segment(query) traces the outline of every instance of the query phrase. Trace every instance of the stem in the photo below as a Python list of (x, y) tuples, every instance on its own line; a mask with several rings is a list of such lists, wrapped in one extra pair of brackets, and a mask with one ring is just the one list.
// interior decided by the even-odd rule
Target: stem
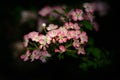
[(73, 52), (77, 52), (74, 50), (67, 49), (66, 51)]
[(56, 42), (55, 44), (58, 46), (60, 45)]
[(46, 29), (45, 28), (44, 26), (43, 28), (44, 32), (47, 33)]
[(72, 44), (68, 44), (70, 45), (65, 46), (65, 48), (68, 48), (72, 46)]
[(29, 42), (29, 43), (37, 48), (39, 48), (37, 45), (31, 42)]
[(29, 50), (35, 50), (37, 48), (29, 48), (31, 47), (27, 48)]

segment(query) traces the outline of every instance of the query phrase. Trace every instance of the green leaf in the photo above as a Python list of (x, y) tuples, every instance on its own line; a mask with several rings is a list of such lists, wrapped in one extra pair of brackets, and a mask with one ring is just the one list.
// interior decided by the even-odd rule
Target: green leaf
[(93, 30), (93, 25), (88, 21), (84, 20), (82, 23), (86, 29), (91, 30)]
[(49, 16), (48, 19), (50, 21), (54, 21), (55, 19), (55, 17), (53, 16)]
[(82, 63), (78, 66), (85, 71), (88, 69), (88, 65), (86, 63)]
[(56, 10), (53, 11), (63, 17), (67, 17), (65, 15), (60, 13)]
[(90, 37), (89, 36), (87, 45), (94, 45), (94, 39)]
[(89, 66), (94, 66), (96, 63), (94, 61), (88, 60), (87, 63)]
[(78, 54), (77, 56), (76, 51), (72, 50), (68, 50), (67, 48), (66, 55), (71, 56), (75, 58), (78, 58)]
[(98, 58), (96, 59), (100, 59), (102, 56), (102, 52), (99, 48), (91, 47), (86, 49), (87, 53), (89, 53), (93, 55), (93, 57)]
[(98, 58), (99, 60), (102, 55), (101, 54), (101, 50), (97, 48), (94, 48), (92, 53), (95, 58), (96, 56), (97, 60)]
[(64, 55), (60, 55), (62, 54), (61, 52), (59, 56), (58, 54), (58, 56), (59, 60), (64, 59)]

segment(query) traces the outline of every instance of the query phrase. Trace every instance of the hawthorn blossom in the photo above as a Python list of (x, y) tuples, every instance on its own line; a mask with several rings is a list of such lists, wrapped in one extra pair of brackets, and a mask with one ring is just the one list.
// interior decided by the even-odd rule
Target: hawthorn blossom
[(49, 24), (49, 26), (47, 28), (48, 32), (49, 30), (53, 30), (57, 28), (58, 28), (58, 26), (53, 24)]
[(84, 3), (83, 6), (84, 7), (86, 12), (88, 12), (93, 13), (96, 9), (96, 4), (94, 3)]
[(63, 7), (64, 8), (66, 8), (66, 6), (53, 6), (53, 10), (55, 10), (59, 12), (60, 13), (64, 13)]
[(55, 52), (59, 52), (62, 53), (66, 51), (66, 48), (62, 45), (58, 47), (60, 48), (58, 50), (56, 47)]
[(27, 50), (26, 53), (27, 54), (21, 55), (21, 59), (23, 59), (25, 61), (29, 60), (29, 58), (31, 54), (29, 50)]
[(27, 47), (29, 42), (29, 39), (33, 40), (31, 41), (39, 42), (40, 38), (39, 33), (34, 31), (32, 32), (31, 32), (28, 34), (24, 35), (24, 46)]
[(54, 51), (55, 52), (60, 52), (60, 50), (56, 48)]
[(43, 35), (40, 35), (40, 37), (39, 44), (40, 42), (39, 48), (45, 50), (46, 50), (46, 48), (50, 47), (48, 46), (51, 42), (52, 38), (51, 40), (50, 36), (46, 35), (47, 36)]
[(96, 9), (98, 12), (100, 16), (106, 15), (108, 11), (109, 7), (110, 8), (107, 3), (101, 1), (97, 1), (99, 2), (96, 2), (97, 6), (97, 9)]
[(66, 48), (62, 45), (58, 47), (60, 48), (59, 49), (63, 52), (67, 51), (66, 50)]
[(58, 29), (59, 33), (58, 35), (61, 35), (66, 36), (68, 31), (65, 27), (61, 27)]
[(48, 36), (42, 35), (42, 34), (38, 37), (40, 37), (39, 43), (43, 45), (50, 44), (51, 40), (52, 39)]
[[(50, 49), (54, 49), (55, 54), (56, 53), (61, 53), (59, 54), (66, 52), (67, 49), (71, 49), (73, 47), (75, 52), (76, 50), (77, 52), (77, 54), (85, 54), (85, 47), (84, 47), (87, 42), (88, 42), (88, 38), (87, 33), (80, 27), (85, 24), (84, 23), (82, 24), (81, 20), (86, 20), (90, 22), (94, 27), (95, 30), (98, 31), (98, 26), (96, 22), (94, 21), (95, 17), (94, 18), (94, 13), (98, 8), (98, 12), (101, 11), (102, 11), (102, 6), (100, 3), (97, 7), (96, 5), (99, 3), (84, 3), (83, 5), (85, 12), (84, 10), (84, 13), (82, 9), (73, 9), (69, 12), (68, 13), (60, 6), (52, 6), (54, 7), (47, 6), (42, 9), (37, 13), (43, 17), (38, 20), (39, 31), (38, 29), (39, 32), (33, 31), (28, 34), (24, 36), (24, 46), (29, 48), (27, 48), (27, 49), (31, 49), (26, 51), (26, 54), (22, 55), (21, 58), (22, 59), (25, 61), (31, 59), (31, 62), (38, 59), (42, 61), (44, 64), (47, 60), (47, 58), (52, 56), (51, 52), (50, 51), (52, 51), (54, 50), (50, 50)], [(62, 26), (59, 26), (52, 23), (48, 24), (49, 19), (46, 18), (50, 18), (52, 17), (56, 17), (53, 19), (56, 19), (61, 20), (58, 18), (62, 18), (64, 23), (63, 24)], [(31, 40), (33, 41), (32, 44), (36, 44), (38, 45), (32, 46), (28, 45), (29, 42), (30, 44), (29, 39), (31, 42)], [(45, 29), (45, 33), (41, 34), (38, 33), (43, 31), (41, 30), (44, 29)], [(58, 14), (54, 12), (54, 10), (58, 11)], [(32, 49), (28, 47), (33, 47)], [(47, 24), (48, 26), (46, 26)], [(53, 46), (54, 44), (54, 48)], [(51, 48), (49, 49), (47, 48)], [(64, 16), (61, 16), (62, 15)], [(69, 22), (66, 22), (67, 21)]]
[(23, 24), (31, 19), (36, 20), (37, 19), (37, 15), (33, 12), (31, 11), (23, 10), (21, 13), (21, 18), (20, 23)]
[(74, 25), (74, 29), (77, 30), (79, 30), (81, 25), (79, 26), (76, 22)]
[(54, 39), (52, 39), (52, 43), (56, 43), (56, 40)]
[(74, 21), (80, 20), (79, 21), (83, 20), (83, 11), (80, 9), (76, 9), (76, 10), (71, 12), (72, 18)]
[(29, 39), (31, 39), (33, 41), (38, 42), (40, 39), (39, 33), (34, 31), (32, 33), (31, 31), (28, 35)]
[(99, 31), (99, 26), (97, 22), (93, 22), (92, 25), (93, 23), (93, 27), (96, 32)]
[(76, 39), (80, 38), (81, 33), (80, 30), (75, 30), (73, 34), (74, 34), (73, 38)]
[(91, 13), (86, 13), (85, 18), (85, 19), (90, 21), (92, 24), (95, 18), (95, 16)]
[(65, 22), (64, 27), (67, 29), (73, 29), (74, 28), (74, 24), (71, 22)]
[(73, 24), (72, 22), (65, 22), (64, 27), (67, 29), (80, 29), (79, 25), (77, 23)]
[(44, 35), (40, 35), (40, 41), (39, 39), (40, 47), (41, 48), (46, 46), (48, 46), (46, 45), (51, 43), (51, 39), (50, 36), (46, 35), (46, 36)]
[(84, 48), (80, 47), (79, 46), (77, 54), (85, 54), (85, 52)]
[(30, 57), (31, 61), (34, 61), (34, 59), (39, 59), (40, 55), (40, 51), (38, 50), (34, 50), (31, 55)]
[(58, 35), (59, 31), (57, 30), (52, 30), (48, 32), (47, 31), (47, 35), (51, 37), (52, 38), (56, 37)]
[(86, 32), (83, 31), (80, 35), (80, 39), (82, 44), (86, 43), (87, 41), (88, 43), (88, 37), (86, 33)]
[(49, 51), (40, 51), (41, 56), (40, 54), (40, 59), (44, 64), (46, 61), (47, 56), (48, 57), (52, 57), (51, 56), (48, 52)]
[(69, 30), (67, 34), (67, 39), (69, 40), (73, 38), (74, 38), (74, 32), (76, 31), (73, 30)]
[(28, 45), (29, 39), (28, 35), (24, 35), (24, 47), (27, 47)]
[(57, 39), (59, 43), (63, 43), (67, 41), (67, 38), (61, 35), (57, 38)]
[(67, 41), (67, 32), (68, 32), (66, 28), (65, 27), (61, 27), (57, 30), (59, 31), (58, 36), (56, 39), (59, 43), (63, 43)]
[(74, 49), (78, 49), (80, 46), (80, 41), (77, 39), (75, 39), (73, 43), (73, 46), (76, 48)]
[(33, 41), (38, 42), (40, 39), (38, 32), (32, 31), (34, 32), (30, 32), (29, 34), (24, 35), (24, 46), (27, 47), (29, 42), (29, 38), (30, 39)]
[(53, 9), (49, 6), (45, 6), (45, 7), (41, 9), (38, 13), (40, 15), (44, 17), (48, 15), (48, 14), (52, 12)]
[[(53, 6), (52, 9), (52, 11), (49, 15), (49, 16), (53, 16), (55, 18), (59, 18), (61, 16), (59, 15), (64, 13), (63, 7), (65, 6)], [(61, 13), (59, 14), (58, 14), (55, 12), (53, 11), (57, 11), (59, 13)]]
[(43, 62), (46, 62), (46, 58), (49, 57), (51, 57), (51, 55), (46, 51), (34, 50), (31, 54), (29, 50), (27, 50), (26, 54), (21, 56), (21, 59), (25, 59), (23, 60), (26, 61), (30, 59), (32, 60), (30, 61), (34, 61), (35, 58), (36, 60), (39, 59)]

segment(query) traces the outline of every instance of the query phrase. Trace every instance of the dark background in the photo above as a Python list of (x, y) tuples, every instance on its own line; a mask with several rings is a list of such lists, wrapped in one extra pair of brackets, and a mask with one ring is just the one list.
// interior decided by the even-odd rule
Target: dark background
[[(22, 65), (17, 64), (17, 61), (14, 61), (14, 60), (11, 54), (10, 44), (18, 39), (14, 39), (15, 35), (18, 33), (13, 31), (16, 29), (15, 25), (15, 21), (11, 13), (14, 13), (15, 8), (19, 6), (21, 6), (25, 9), (29, 9), (32, 6), (38, 9), (39, 9), (45, 5), (63, 4), (74, 5), (78, 4), (81, 0), (71, 0), (67, 1), (63, 0), (24, 0), (17, 1), (19, 0), (14, 1), (10, 0), (10, 1), (5, 0), (1, 2), (0, 3), (0, 47), (0, 80), (25, 80), (23, 79), (32, 80), (48, 80), (53, 79), (51, 80), (63, 79), (61, 80), (68, 79), (78, 80), (81, 79), (96, 79), (94, 80), (103, 79), (115, 79), (120, 78), (119, 76), (120, 70), (120, 57), (120, 49), (119, 45), (120, 41), (119, 36), (119, 18), (118, 12), (120, 8), (119, 9), (119, 4), (114, 0), (115, 1), (109, 0), (102, 0), (105, 1), (110, 5), (110, 9), (107, 15), (103, 17), (98, 17), (98, 20), (97, 20), (100, 26), (100, 31), (94, 35), (96, 41), (98, 46), (101, 46), (108, 50), (111, 54), (112, 56), (111, 61), (112, 59), (112, 63), (108, 66), (96, 69), (90, 69), (89, 71), (85, 72), (81, 72), (75, 67), (75, 60), (67, 59), (69, 60), (61, 61), (53, 61), (49, 63), (43, 64), (38, 62), (30, 63), (29, 62), (25, 63), (21, 63)], [(67, 67), (71, 66), (73, 67), (72, 69)], [(84, 0), (87, 1), (91, 1), (89, 0)], [(74, 65), (71, 65), (71, 63), (74, 64)]]

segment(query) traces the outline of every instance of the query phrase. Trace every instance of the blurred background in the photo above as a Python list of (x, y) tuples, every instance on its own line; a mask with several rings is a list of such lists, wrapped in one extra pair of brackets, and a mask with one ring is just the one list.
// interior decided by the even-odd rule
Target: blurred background
[(119, 37), (119, 25), (117, 25), (119, 20), (117, 20), (119, 16), (118, 13), (119, 8), (117, 4), (117, 2), (110, 0), (102, 0), (109, 4), (110, 8), (106, 16), (101, 17), (97, 17), (97, 21), (100, 27), (99, 26), (99, 31), (93, 35), (95, 39), (96, 43), (96, 45), (102, 47), (110, 52), (111, 58), (111, 63), (110, 65), (95, 69), (92, 69), (92, 68), (87, 71), (82, 71), (76, 67), (76, 60), (72, 59), (66, 59), (61, 61), (55, 60), (49, 62), (45, 64), (38, 62), (40, 61), (30, 62), (24, 62), (19, 58), (21, 51), (23, 47), (22, 43), (23, 39), (23, 35), (31, 31), (36, 30), (37, 23), (38, 19), (38, 11), (43, 7), (47, 5), (64, 5), (62, 4), (69, 5), (76, 5), (80, 3), (78, 2), (85, 1), (83, 2), (90, 1), (96, 1), (94, 0), (45, 0), (19, 0), (21, 1), (15, 0), (16, 1), (11, 0), (9, 1), (5, 0), (1, 2), (0, 3), (0, 80), (11, 80), (9, 79), (16, 80), (21, 80), (25, 79), (30, 80), (55, 80), (60, 79), (64, 80), (65, 79), (69, 80), (70, 79), (76, 80), (85, 79), (93, 79), (97, 80), (102, 79), (115, 79), (119, 78), (120, 66), (120, 57), (119, 59), (120, 54), (119, 47), (118, 47), (120, 42)]

